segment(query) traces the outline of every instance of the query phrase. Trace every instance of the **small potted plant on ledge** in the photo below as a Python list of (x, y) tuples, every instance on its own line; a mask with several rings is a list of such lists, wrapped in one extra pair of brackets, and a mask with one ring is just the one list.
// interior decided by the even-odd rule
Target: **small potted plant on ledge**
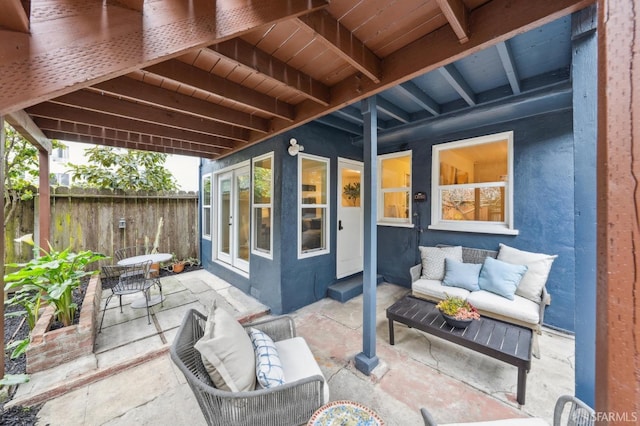
[(460, 328), (466, 328), (472, 321), (480, 318), (480, 315), (475, 307), (465, 300), (459, 297), (453, 296), (447, 296), (444, 300), (440, 301), (436, 306), (440, 311), (445, 320), (446, 323), (453, 327)]

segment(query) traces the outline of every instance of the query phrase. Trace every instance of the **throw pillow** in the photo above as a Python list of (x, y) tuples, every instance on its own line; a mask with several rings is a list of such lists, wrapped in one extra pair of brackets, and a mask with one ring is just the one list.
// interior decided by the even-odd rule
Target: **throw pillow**
[(462, 262), (462, 246), (442, 247), (427, 247), (419, 246), (422, 263), (422, 274), (421, 278), (437, 280), (442, 280), (445, 272), (445, 258), (450, 258)]
[(541, 299), (542, 289), (545, 285), (553, 262), (558, 255), (549, 255), (541, 253), (536, 253), (524, 251), (501, 244), (497, 259), (513, 264), (526, 265), (528, 268), (517, 289), (516, 294), (540, 304)]
[(233, 392), (254, 390), (255, 386), (256, 375), (255, 368), (255, 357), (251, 340), (242, 326), (228, 313), (224, 309), (217, 307), (214, 301), (205, 326), (204, 334), (194, 346), (201, 355), (203, 363), (210, 377), (216, 388)]
[(466, 263), (460, 262), (450, 258), (445, 258), (445, 274), (441, 285), (448, 286), (459, 287), (471, 291), (479, 290), (478, 282), (482, 264)]
[(495, 259), (487, 257), (483, 263), (479, 278), (479, 285), (480, 289), (495, 293), (510, 300), (514, 300), (514, 295), (519, 283), (527, 270), (527, 266), (523, 265), (515, 265)]
[(256, 375), (258, 381), (263, 388), (269, 388), (281, 385), (285, 383), (284, 373), (281, 361), (275, 345), (272, 339), (265, 333), (252, 327), (249, 331), (249, 335), (254, 348), (255, 356)]

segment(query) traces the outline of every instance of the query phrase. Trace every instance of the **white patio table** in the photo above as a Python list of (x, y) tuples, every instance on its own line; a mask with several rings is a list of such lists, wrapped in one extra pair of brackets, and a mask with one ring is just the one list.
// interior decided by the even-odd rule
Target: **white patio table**
[[(173, 256), (169, 253), (154, 253), (152, 254), (144, 254), (122, 259), (116, 263), (119, 265), (124, 266), (131, 265), (151, 260), (153, 264), (165, 262), (171, 260)], [(149, 296), (148, 306), (152, 306), (160, 303), (165, 299), (159, 294)], [(131, 307), (135, 309), (146, 308), (147, 303), (143, 297), (139, 299), (135, 300), (131, 303)]]

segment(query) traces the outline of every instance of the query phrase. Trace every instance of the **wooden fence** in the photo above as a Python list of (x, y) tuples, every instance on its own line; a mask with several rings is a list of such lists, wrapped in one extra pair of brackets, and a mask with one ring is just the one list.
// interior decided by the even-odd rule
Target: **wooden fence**
[[(51, 219), (50, 242), (55, 249), (70, 247), (75, 251), (87, 249), (103, 253), (112, 256), (115, 249), (131, 245), (154, 244), (159, 222), (163, 218), (163, 224), (159, 237), (159, 251), (172, 253), (178, 258), (198, 257), (198, 194), (193, 192), (161, 193), (149, 193), (145, 192), (129, 193), (105, 190), (90, 190), (75, 188), (58, 187), (51, 189)], [(16, 261), (21, 262), (31, 258), (32, 250), (27, 244), (13, 242), (14, 238), (33, 232), (36, 228), (34, 208), (37, 204), (37, 200), (21, 202), (18, 211), (11, 222), (5, 228), (5, 263)], [(124, 219), (124, 228), (120, 227), (120, 219)]]

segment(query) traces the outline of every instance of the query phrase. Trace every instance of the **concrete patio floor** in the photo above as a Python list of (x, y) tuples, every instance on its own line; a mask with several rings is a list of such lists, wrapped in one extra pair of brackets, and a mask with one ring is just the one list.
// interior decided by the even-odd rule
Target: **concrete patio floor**
[[(540, 337), (541, 359), (534, 359), (527, 381), (526, 404), (520, 408), (515, 400), (517, 368), (398, 324), (394, 346), (389, 345), (385, 309), (410, 290), (385, 282), (377, 288), (377, 353), (381, 362), (370, 377), (355, 370), (352, 358), (362, 350), (362, 295), (344, 303), (323, 299), (293, 313), (298, 333), (306, 339), (328, 381), (332, 400), (353, 400), (373, 408), (388, 425), (423, 425), (419, 409), (427, 406), (439, 423), (477, 421), (530, 416), (542, 417), (551, 423), (555, 401), (561, 394), (574, 394), (574, 341), (572, 337), (546, 329)], [(204, 312), (215, 298), (238, 319), (252, 319), (267, 314), (267, 308), (219, 278), (203, 270), (163, 278), (164, 307), (153, 307), (152, 324), (148, 326), (145, 309), (131, 309), (128, 305), (135, 295), (125, 300), (124, 312), (120, 314), (117, 299), (113, 299), (106, 314), (103, 329), (97, 338), (95, 354), (44, 372), (33, 374), (29, 383), (20, 386), (10, 405), (27, 405), (45, 401), (38, 418), (38, 425), (205, 425), (198, 406), (184, 378), (168, 357), (168, 348), (187, 309), (194, 307)]]

